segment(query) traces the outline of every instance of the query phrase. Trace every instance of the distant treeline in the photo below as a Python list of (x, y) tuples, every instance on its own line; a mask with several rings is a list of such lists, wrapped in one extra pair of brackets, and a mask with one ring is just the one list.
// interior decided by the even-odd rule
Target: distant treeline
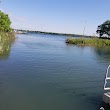
[(67, 36), (80, 37), (97, 37), (95, 36), (90, 36), (86, 35), (72, 34), (61, 33), (49, 32), (37, 31), (25, 30), (13, 29), (15, 32), (19, 34), (20, 33), (25, 33), (23, 34), (28, 33), (36, 33), (45, 34), (58, 35)]

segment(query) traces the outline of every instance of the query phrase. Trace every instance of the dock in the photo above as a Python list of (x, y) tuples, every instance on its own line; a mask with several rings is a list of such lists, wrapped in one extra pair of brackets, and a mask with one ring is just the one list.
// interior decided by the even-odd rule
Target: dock
[(107, 92), (109, 91), (110, 91), (110, 87), (107, 87), (107, 82), (110, 81), (110, 77), (109, 73), (110, 75), (109, 68), (110, 70), (110, 65), (109, 65), (106, 71), (105, 81), (104, 86), (104, 91), (107, 91), (106, 93), (103, 94), (103, 102), (108, 105), (110, 106), (110, 92)]

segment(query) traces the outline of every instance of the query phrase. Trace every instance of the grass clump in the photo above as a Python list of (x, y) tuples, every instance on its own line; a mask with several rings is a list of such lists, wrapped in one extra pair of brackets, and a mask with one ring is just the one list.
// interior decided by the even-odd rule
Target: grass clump
[(68, 38), (66, 41), (67, 44), (82, 45), (86, 45), (99, 46), (110, 46), (110, 40), (109, 39), (105, 39), (93, 38)]

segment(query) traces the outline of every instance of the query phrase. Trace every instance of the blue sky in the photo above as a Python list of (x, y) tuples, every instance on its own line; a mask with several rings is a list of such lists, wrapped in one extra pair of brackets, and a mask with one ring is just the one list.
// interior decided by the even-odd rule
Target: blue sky
[(2, 2), (0, 5), (0, 9), (5, 12), (8, 13), (11, 19), (13, 28), (22, 29), (27, 29), (41, 31), (55, 32), (68, 33), (83, 34), (84, 25), (86, 20), (86, 25), (85, 34), (87, 35), (91, 35), (96, 34), (96, 30), (98, 25), (99, 25), (110, 18), (110, 0), (2, 0)]

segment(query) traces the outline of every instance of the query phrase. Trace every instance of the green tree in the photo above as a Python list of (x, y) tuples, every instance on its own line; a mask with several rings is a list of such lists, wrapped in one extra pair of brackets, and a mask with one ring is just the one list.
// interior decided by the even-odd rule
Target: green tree
[(98, 26), (97, 31), (96, 31), (99, 35), (101, 38), (103, 35), (107, 35), (108, 38), (110, 35), (110, 20), (105, 21), (103, 24), (102, 24)]
[(3, 13), (0, 9), (0, 31), (5, 32), (11, 32), (12, 30), (11, 26), (10, 28), (11, 23), (10, 19), (8, 15), (8, 14)]

